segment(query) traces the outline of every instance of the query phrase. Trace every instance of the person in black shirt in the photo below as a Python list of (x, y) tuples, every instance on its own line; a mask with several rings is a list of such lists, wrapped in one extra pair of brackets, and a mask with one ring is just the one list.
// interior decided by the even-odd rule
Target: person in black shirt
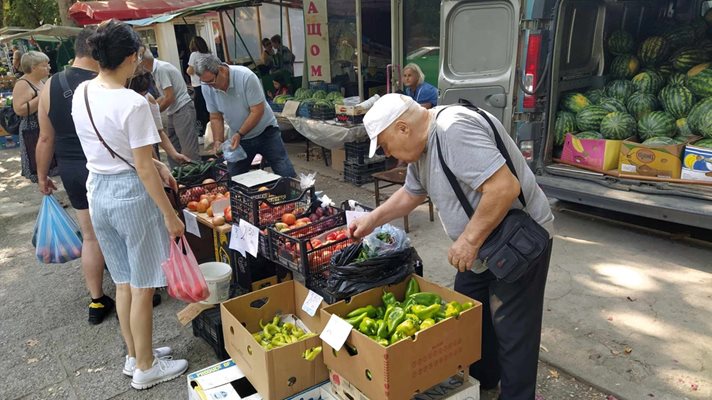
[(88, 207), (86, 183), (88, 172), (86, 165), (87, 161), (75, 129), (71, 113), (73, 92), (81, 82), (92, 79), (97, 75), (99, 65), (92, 57), (86, 39), (94, 32), (96, 28), (84, 28), (78, 35), (75, 42), (75, 59), (72, 66), (52, 76), (45, 86), (41, 93), (38, 113), (40, 129), (40, 136), (36, 149), (39, 191), (46, 195), (51, 194), (56, 188), (55, 184), (48, 176), (48, 170), (53, 154), (56, 158), (60, 176), (72, 206), (76, 211), (83, 239), (81, 262), (86, 284), (91, 296), (88, 321), (92, 324), (99, 324), (114, 309), (114, 300), (104, 294), (102, 286), (104, 269), (104, 258), (92, 226)]

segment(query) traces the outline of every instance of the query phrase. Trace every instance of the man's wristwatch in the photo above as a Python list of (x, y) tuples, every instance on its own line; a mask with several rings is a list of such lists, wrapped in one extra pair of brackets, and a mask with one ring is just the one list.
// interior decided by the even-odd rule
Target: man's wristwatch
[(238, 130), (236, 133), (241, 137), (239, 138), (244, 138), (245, 135), (240, 132), (242, 131)]

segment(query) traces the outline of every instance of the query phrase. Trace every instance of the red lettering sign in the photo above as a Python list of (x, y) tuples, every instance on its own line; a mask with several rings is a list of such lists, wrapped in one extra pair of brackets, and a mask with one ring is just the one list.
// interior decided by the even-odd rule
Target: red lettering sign
[(320, 65), (318, 66), (311, 66), (311, 76), (316, 76), (321, 77), (322, 75), (322, 66)]
[(316, 35), (320, 36), (322, 35), (321, 30), (321, 23), (310, 23), (312, 24), (307, 24), (307, 34), (310, 35)]
[(316, 6), (313, 1), (310, 1), (309, 7), (308, 10), (308, 14), (317, 13), (319, 13)]

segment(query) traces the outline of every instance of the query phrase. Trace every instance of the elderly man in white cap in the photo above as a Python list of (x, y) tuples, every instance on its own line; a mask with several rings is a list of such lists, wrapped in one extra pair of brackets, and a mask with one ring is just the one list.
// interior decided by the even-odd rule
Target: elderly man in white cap
[[(532, 400), (535, 396), (537, 366), (541, 329), (543, 298), (551, 251), (551, 239), (541, 256), (527, 267), (526, 273), (514, 282), (499, 281), (492, 272), (477, 259), (479, 248), (512, 208), (523, 208), (522, 198), (532, 219), (548, 230), (551, 238), (553, 218), (547, 199), (536, 183), (535, 178), (516, 145), (496, 118), (485, 112), (498, 132), (494, 132), (486, 118), (471, 108), (459, 105), (425, 109), (406, 95), (388, 94), (379, 99), (364, 117), (364, 124), (370, 138), (370, 157), (380, 146), (387, 155), (409, 163), (405, 185), (372, 213), (353, 222), (349, 228), (353, 237), (362, 238), (384, 223), (407, 215), (429, 195), (437, 207), (445, 231), (454, 242), (448, 253), (448, 262), (458, 270), (455, 282), (456, 290), (483, 303), (483, 326), (482, 359), (470, 367), (470, 374), (481, 382), (483, 389), (495, 388), (501, 380), (501, 399)], [(499, 134), (512, 162), (516, 175), (511, 172), (494, 139)], [(474, 211), (470, 219), (455, 192), (454, 183)]]

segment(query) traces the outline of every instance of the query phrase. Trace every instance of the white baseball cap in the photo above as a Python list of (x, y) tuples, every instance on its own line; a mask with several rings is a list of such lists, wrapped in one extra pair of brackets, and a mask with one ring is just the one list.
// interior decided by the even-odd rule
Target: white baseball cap
[(378, 144), (377, 139), (379, 134), (387, 128), (401, 116), (411, 105), (415, 103), (411, 97), (404, 95), (392, 93), (393, 94), (387, 94), (379, 98), (365, 115), (363, 121), (364, 126), (370, 139), (369, 159), (374, 156), (378, 148)]

